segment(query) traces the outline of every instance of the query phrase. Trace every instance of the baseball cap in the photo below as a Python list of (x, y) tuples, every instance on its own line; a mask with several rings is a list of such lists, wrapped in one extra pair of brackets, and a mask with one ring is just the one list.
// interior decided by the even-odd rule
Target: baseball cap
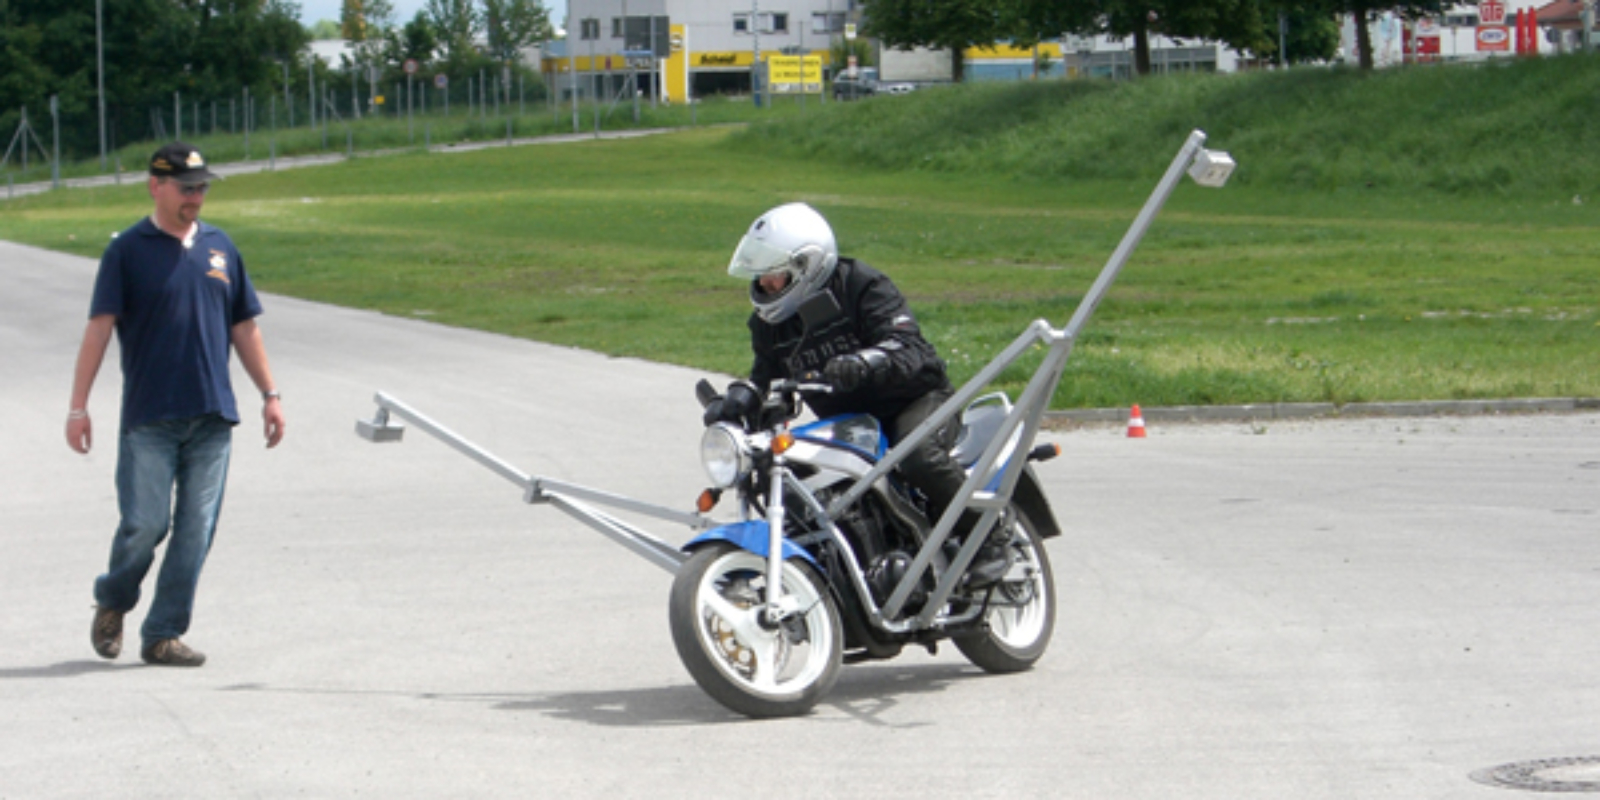
[(175, 141), (159, 148), (151, 158), (149, 170), (152, 176), (173, 178), (180, 183), (189, 184), (200, 183), (220, 177), (207, 168), (207, 163), (199, 151), (191, 145), (180, 141)]

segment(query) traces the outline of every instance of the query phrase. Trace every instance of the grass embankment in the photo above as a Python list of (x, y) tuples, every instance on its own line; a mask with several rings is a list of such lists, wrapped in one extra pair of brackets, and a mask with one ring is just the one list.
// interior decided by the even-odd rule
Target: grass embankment
[[(1316, 71), (1099, 84), (975, 85), (810, 109), (743, 132), (703, 131), (639, 140), (366, 159), (332, 167), (230, 179), (208, 200), (207, 217), (231, 230), (262, 289), (627, 355), (738, 373), (748, 366), (744, 288), (722, 274), (729, 254), (751, 218), (779, 201), (806, 199), (831, 217), (845, 251), (887, 270), (910, 295), (927, 332), (964, 380), (1036, 317), (1063, 325), (1191, 127), (1202, 127), (1242, 164), (1234, 184), (1220, 191), (1181, 186), (1084, 334), (1056, 397), (1056, 407), (1600, 395), (1600, 254), (1589, 197), (1600, 119), (1569, 96), (1600, 87), (1600, 62), (1570, 59), (1482, 69), (1420, 70), (1371, 76)], [(148, 210), (142, 188), (126, 186), (19, 199), (0, 210), (0, 236), (96, 256), (108, 235)], [(1522, 125), (1485, 146), (1485, 93), (1521, 107), (1508, 120)], [(1424, 92), (1427, 121), (1388, 116)], [(1497, 185), (1490, 178), (1525, 161), (1532, 167)], [(1004, 379), (1014, 392), (1030, 372), (1024, 365)], [(1554, 88), (1507, 97), (1508, 86)]]

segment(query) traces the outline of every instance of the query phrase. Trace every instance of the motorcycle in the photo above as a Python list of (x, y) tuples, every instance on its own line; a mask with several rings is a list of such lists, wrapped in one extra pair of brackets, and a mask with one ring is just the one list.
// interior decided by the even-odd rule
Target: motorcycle
[[(762, 406), (736, 422), (714, 422), (702, 436), (701, 458), (713, 485), (700, 502), (704, 512), (724, 490), (736, 492), (742, 521), (702, 533), (683, 546), (691, 557), (676, 573), (669, 600), (670, 629), (680, 658), (701, 688), (728, 708), (751, 717), (790, 716), (806, 712), (831, 690), (843, 663), (892, 658), (910, 643), (933, 651), (946, 638), (972, 663), (990, 673), (1011, 673), (1029, 669), (1045, 653), (1055, 626), (1054, 579), (1044, 541), (1061, 532), (1030, 464), (1056, 456), (1058, 449), (1049, 443), (1018, 454), (1019, 428), (1000, 452), (1001, 470), (1019, 470), (1012, 499), (995, 499), (962, 543), (949, 535), (952, 526), (930, 519), (923, 498), (891, 471), (874, 480), (850, 502), (837, 502), (889, 452), (879, 421), (865, 414), (831, 417), (789, 429), (802, 412), (801, 393), (830, 391), (827, 385), (811, 376), (775, 383)], [(969, 470), (977, 465), (1013, 408), (1005, 394), (993, 393), (972, 401), (961, 413), (961, 433), (952, 455)], [(998, 580), (980, 580), (967, 568), (985, 543), (1002, 546), (1008, 566)], [(703, 406), (721, 398), (702, 380), (696, 390)], [(1003, 479), (998, 476), (984, 482), (994, 488)]]
[[(1079, 333), (1185, 172), (1202, 186), (1222, 187), (1235, 167), (1228, 153), (1204, 149), (1205, 133), (1195, 130), (1188, 138), (1064, 329), (1038, 320), (891, 449), (877, 421), (863, 414), (834, 417), (798, 425), (802, 393), (829, 389), (811, 376), (773, 385), (759, 408), (737, 422), (713, 423), (702, 435), (701, 458), (712, 484), (691, 513), (520, 471), (397, 399), (379, 391), (373, 419), (356, 421), (356, 434), (372, 442), (399, 442), (406, 427), (390, 418), (397, 415), (520, 487), (529, 504), (549, 504), (674, 575), (668, 606), (674, 646), (697, 685), (728, 708), (755, 718), (803, 714), (828, 695), (843, 664), (897, 656), (907, 644), (934, 648), (948, 638), (969, 661), (992, 674), (1030, 669), (1044, 655), (1055, 627), (1054, 579), (1044, 542), (1061, 532), (1031, 465), (1056, 455), (1053, 445), (1033, 446), (1040, 424)], [(959, 413), (962, 432), (954, 451), (968, 478), (939, 519), (928, 519), (926, 504), (893, 472), (910, 450)], [(676, 547), (602, 510), (597, 504), (687, 525), (700, 534)], [(1042, 347), (1046, 354), (1014, 403), (1002, 393), (981, 394), (1018, 360)], [(997, 577), (969, 570), (980, 550), (993, 543), (1005, 553), (1006, 570)], [(738, 498), (740, 520), (728, 523), (707, 516), (730, 488)], [(716, 390), (703, 380), (695, 389), (702, 405), (716, 399)], [(957, 522), (977, 516), (967, 535), (951, 536)]]

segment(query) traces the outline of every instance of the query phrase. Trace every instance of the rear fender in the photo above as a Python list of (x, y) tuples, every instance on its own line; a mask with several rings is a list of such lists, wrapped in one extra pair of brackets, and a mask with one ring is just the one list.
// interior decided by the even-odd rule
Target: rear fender
[[(691, 553), (712, 542), (726, 542), (764, 558), (768, 557), (770, 540), (768, 523), (764, 520), (748, 520), (743, 522), (722, 526), (705, 531), (682, 546), (684, 552)], [(801, 558), (820, 571), (821, 567), (811, 554), (785, 538), (781, 543), (784, 559)]]

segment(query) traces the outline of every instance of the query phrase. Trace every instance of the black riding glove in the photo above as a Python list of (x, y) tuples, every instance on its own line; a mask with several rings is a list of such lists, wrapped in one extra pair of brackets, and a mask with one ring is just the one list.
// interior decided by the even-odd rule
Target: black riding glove
[(833, 358), (825, 365), (824, 376), (835, 389), (842, 392), (851, 392), (866, 381), (871, 371), (870, 367), (860, 355), (850, 354)]
[(761, 399), (759, 392), (750, 384), (744, 381), (736, 381), (729, 385), (726, 394), (710, 402), (706, 407), (703, 416), (703, 423), (707, 426), (723, 421), (736, 421), (746, 418), (754, 411), (760, 407)]
[(842, 392), (850, 392), (870, 382), (888, 367), (888, 355), (878, 348), (868, 348), (861, 351), (836, 357), (827, 362), (824, 368), (824, 376), (835, 389)]

